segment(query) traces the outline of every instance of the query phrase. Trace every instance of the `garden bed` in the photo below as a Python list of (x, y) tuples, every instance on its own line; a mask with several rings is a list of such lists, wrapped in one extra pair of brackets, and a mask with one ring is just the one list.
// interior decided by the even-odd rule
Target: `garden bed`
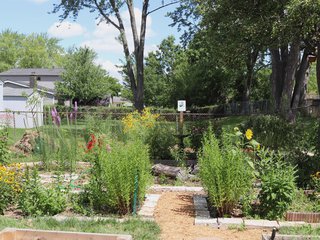
[(39, 230), (27, 229), (5, 228), (0, 234), (0, 240), (33, 240), (37, 239), (46, 240), (56, 240), (60, 239), (77, 240), (84, 240), (88, 239), (95, 240), (132, 240), (132, 237), (129, 235), (107, 234), (89, 233), (70, 232), (60, 231), (49, 231)]

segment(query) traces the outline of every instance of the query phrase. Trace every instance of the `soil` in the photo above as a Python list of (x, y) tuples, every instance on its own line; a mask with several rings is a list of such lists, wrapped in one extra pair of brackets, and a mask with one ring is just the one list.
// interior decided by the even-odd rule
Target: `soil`
[(243, 230), (231, 229), (218, 229), (208, 226), (194, 225), (194, 220), (195, 216), (192, 197), (194, 193), (186, 192), (163, 192), (155, 209), (155, 219), (161, 229), (161, 240), (168, 240), (218, 240), (236, 239), (241, 240), (260, 240), (262, 233), (271, 233), (271, 230), (259, 229), (247, 229)]

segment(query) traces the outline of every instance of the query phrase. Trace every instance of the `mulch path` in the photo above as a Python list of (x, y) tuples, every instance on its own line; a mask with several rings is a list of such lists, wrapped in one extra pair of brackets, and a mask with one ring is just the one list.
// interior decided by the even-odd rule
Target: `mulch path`
[(224, 240), (228, 239), (251, 240), (260, 240), (262, 233), (271, 232), (270, 230), (256, 229), (247, 229), (242, 231), (235, 229), (218, 229), (208, 226), (194, 225), (194, 220), (195, 216), (193, 204), (193, 193), (187, 192), (163, 192), (157, 204), (155, 211), (155, 220), (159, 225), (161, 229), (161, 234), (160, 238), (163, 240), (202, 240)]

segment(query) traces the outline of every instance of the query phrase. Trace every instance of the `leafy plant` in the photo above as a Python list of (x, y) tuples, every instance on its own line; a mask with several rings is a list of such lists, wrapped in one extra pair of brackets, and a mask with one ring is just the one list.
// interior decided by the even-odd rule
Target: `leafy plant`
[(174, 138), (175, 130), (169, 125), (170, 124), (165, 122), (161, 123), (157, 122), (154, 127), (152, 131), (149, 131), (148, 136), (147, 134), (146, 142), (149, 146), (150, 151), (150, 156), (153, 160), (158, 159), (169, 159), (171, 158), (170, 147), (174, 146), (176, 142), (175, 136)]
[(10, 153), (8, 147), (8, 133), (7, 128), (1, 128), (0, 131), (0, 164), (5, 164), (9, 162), (10, 158)]
[(259, 199), (261, 203), (260, 207), (262, 216), (268, 219), (274, 219), (281, 218), (292, 202), (294, 197), (294, 193), (296, 188), (295, 181), (296, 177), (295, 176), (296, 172), (295, 168), (285, 163), (280, 155), (279, 159), (274, 159), (269, 165), (265, 165), (263, 174), (261, 176), (261, 190), (259, 195)]
[(230, 137), (223, 132), (224, 144), (223, 146), (215, 136), (210, 128), (206, 133), (203, 139), (203, 145), (198, 157), (199, 157), (200, 177), (205, 188), (207, 189), (210, 203), (217, 209), (220, 216), (231, 213), (231, 211), (238, 202), (241, 196), (245, 195), (249, 190), (252, 184), (253, 176), (252, 169), (249, 165), (246, 159), (247, 157), (243, 151), (230, 143), (230, 141), (225, 140)]
[(20, 196), (19, 194), (18, 206), (22, 211), (26, 215), (31, 216), (54, 215), (61, 212), (65, 209), (66, 205), (66, 198), (65, 194), (59, 187), (60, 184), (59, 181), (52, 186), (45, 188), (40, 182), (39, 176), (37, 170), (33, 169), (31, 172), (27, 169), (24, 176), (25, 181), (22, 186), (22, 190)]
[(12, 164), (8, 166), (6, 166), (0, 165), (0, 214), (2, 214), (9, 204), (15, 202), (16, 198), (20, 192), (21, 191), (22, 175), (21, 170), (21, 166), (18, 164)]
[(88, 206), (92, 206), (95, 210), (102, 211), (106, 211), (106, 210), (119, 212), (121, 214), (126, 214), (131, 212), (135, 194), (136, 194), (138, 202), (142, 200), (145, 194), (147, 184), (150, 179), (150, 161), (147, 146), (141, 142), (138, 138), (135, 142), (130, 140), (125, 143), (114, 141), (107, 145), (105, 145), (101, 139), (90, 154), (93, 154), (92, 163), (92, 168), (90, 176), (90, 182), (86, 190), (87, 199), (82, 199), (87, 202)]

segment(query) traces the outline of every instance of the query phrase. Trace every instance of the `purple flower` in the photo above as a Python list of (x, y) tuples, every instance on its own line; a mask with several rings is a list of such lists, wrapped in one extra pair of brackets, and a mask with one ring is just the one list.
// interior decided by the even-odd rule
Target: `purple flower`
[(53, 123), (57, 125), (59, 128), (61, 124), (61, 119), (58, 112), (57, 111), (55, 107), (51, 110), (52, 120), (53, 118)]
[(70, 119), (72, 120), (77, 118), (77, 114), (78, 110), (77, 101), (75, 101), (74, 106), (73, 112), (70, 113)]

